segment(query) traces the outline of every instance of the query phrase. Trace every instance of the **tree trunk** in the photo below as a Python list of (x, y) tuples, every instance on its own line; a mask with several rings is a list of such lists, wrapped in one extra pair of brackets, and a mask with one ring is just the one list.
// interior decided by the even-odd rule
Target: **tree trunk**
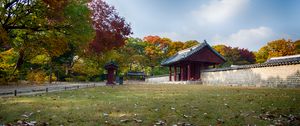
[(151, 76), (154, 76), (154, 71), (153, 73), (154, 67), (155, 66), (151, 66)]
[(67, 76), (69, 72), (68, 67), (66, 67), (65, 74)]
[(128, 71), (132, 71), (132, 63), (130, 63), (130, 70)]
[(53, 68), (52, 61), (50, 61), (50, 69), (49, 82), (51, 85), (52, 81), (52, 72)]
[(21, 49), (19, 51), (19, 57), (17, 61), (16, 65), (11, 75), (10, 76), (8, 81), (11, 81), (13, 76), (17, 69), (21, 69), (20, 68), (24, 62), (24, 51), (25, 50)]

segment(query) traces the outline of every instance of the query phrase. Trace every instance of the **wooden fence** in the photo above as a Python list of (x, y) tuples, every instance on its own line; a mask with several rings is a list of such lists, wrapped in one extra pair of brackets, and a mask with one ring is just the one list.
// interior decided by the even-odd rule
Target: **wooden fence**
[(101, 84), (97, 84), (93, 83), (95, 84), (84, 84), (80, 85), (64, 86), (59, 86), (47, 87), (31, 89), (17, 89), (10, 91), (4, 92), (0, 92), (0, 96), (12, 96), (27, 95), (41, 93), (45, 93), (57, 91), (74, 90), (78, 89), (94, 87), (99, 86), (103, 86), (103, 84), (99, 85)]

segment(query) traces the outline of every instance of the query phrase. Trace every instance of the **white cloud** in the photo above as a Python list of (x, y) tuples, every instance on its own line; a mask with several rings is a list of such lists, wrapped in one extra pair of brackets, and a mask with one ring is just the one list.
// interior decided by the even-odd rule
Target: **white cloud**
[(184, 26), (183, 25), (180, 29), (180, 31), (174, 31), (162, 32), (158, 32), (156, 35), (163, 37), (169, 38), (173, 40), (174, 41), (183, 41), (194, 40), (198, 38), (199, 36), (199, 32), (194, 30), (191, 28)]
[(200, 23), (205, 23), (203, 24), (210, 23), (220, 23), (225, 22), (238, 14), (244, 9), (245, 9), (247, 4), (250, 1), (248, 0), (214, 0), (209, 3), (210, 4), (205, 4), (201, 6), (197, 10), (193, 11), (192, 12), (192, 16)]
[[(224, 44), (229, 45), (235, 47), (247, 48), (251, 50), (257, 50), (264, 45), (269, 41), (275, 38), (275, 33), (271, 30), (273, 29), (263, 26), (260, 27), (251, 29), (244, 29), (240, 30), (236, 33), (234, 33), (228, 36), (229, 37), (224, 37), (217, 35), (212, 39), (217, 42), (218, 42), (218, 44)], [(224, 43), (219, 43), (221, 42), (223, 42)]]
[(174, 32), (166, 32), (158, 34), (159, 36), (164, 37), (171, 38), (175, 40), (179, 39), (180, 37), (180, 35), (178, 33)]

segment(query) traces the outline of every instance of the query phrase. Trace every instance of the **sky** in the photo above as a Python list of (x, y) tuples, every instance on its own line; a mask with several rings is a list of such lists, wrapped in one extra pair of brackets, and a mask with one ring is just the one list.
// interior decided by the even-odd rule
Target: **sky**
[(265, 45), (270, 41), (282, 38), (296, 40), (300, 39), (300, 0), (104, 0), (109, 4), (115, 7), (120, 16), (124, 17), (127, 22), (131, 24), (133, 33), (132, 37), (137, 37), (142, 38), (149, 35), (156, 35), (169, 38), (175, 41), (179, 41), (196, 40), (200, 42), (206, 40), (211, 45), (223, 44), (235, 47), (246, 48), (252, 51), (256, 51), (261, 47)]

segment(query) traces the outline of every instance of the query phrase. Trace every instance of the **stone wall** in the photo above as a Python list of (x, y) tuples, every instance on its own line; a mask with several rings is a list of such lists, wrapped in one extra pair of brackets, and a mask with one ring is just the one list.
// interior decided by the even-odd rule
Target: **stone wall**
[(158, 76), (147, 78), (145, 80), (145, 84), (201, 84), (201, 81), (169, 81), (169, 75), (164, 75), (162, 76)]
[(156, 76), (158, 77), (154, 77), (146, 78), (145, 82), (148, 83), (157, 83), (168, 82), (169, 80), (169, 76)]
[(256, 67), (245, 67), (237, 69), (225, 69), (207, 70), (201, 73), (201, 81), (178, 81), (180, 82), (169, 81), (169, 76), (165, 75), (165, 76), (146, 78), (146, 83), (157, 84), (194, 84), (215, 85), (232, 86), (244, 86), (267, 87), (296, 87), (300, 88), (300, 64), (293, 64), (289, 65), (272, 66)]
[(300, 64), (296, 64), (292, 65), (273, 66), (265, 67), (249, 68), (243, 69), (229, 70), (217, 71), (219, 70), (213, 71), (205, 71), (201, 73), (201, 79), (203, 84), (210, 85), (222, 85), (243, 86), (247, 86), (268, 87), (300, 87)]

